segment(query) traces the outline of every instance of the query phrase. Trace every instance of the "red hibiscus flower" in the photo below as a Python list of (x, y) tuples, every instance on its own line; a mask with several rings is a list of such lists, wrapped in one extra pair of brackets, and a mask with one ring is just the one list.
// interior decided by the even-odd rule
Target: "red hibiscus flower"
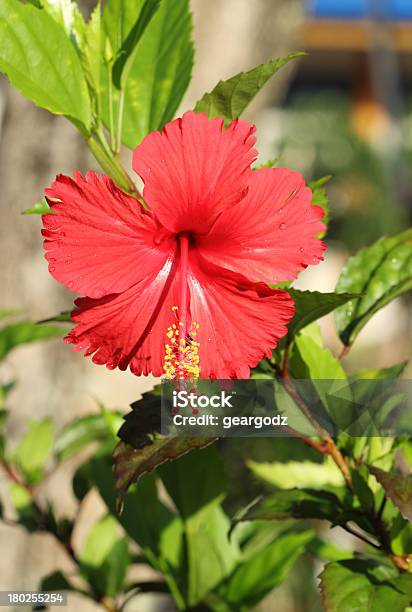
[(234, 121), (227, 129), (220, 118), (209, 120), (206, 115), (189, 112), (170, 123), (161, 131), (150, 133), (134, 151), (133, 167), (144, 183), (145, 208), (135, 199), (119, 190), (109, 178), (90, 172), (84, 177), (76, 172), (73, 178), (60, 175), (46, 192), (53, 214), (43, 215), (46, 257), (50, 273), (72, 291), (88, 296), (76, 299), (72, 319), (76, 325), (65, 340), (94, 361), (110, 368), (130, 369), (136, 375), (152, 373), (158, 377), (166, 371), (168, 378), (199, 375), (214, 378), (248, 378), (251, 369), (276, 346), (294, 312), (293, 302), (287, 292), (270, 288), (267, 283), (274, 284), (295, 278), (302, 269), (321, 260), (325, 246), (316, 236), (324, 229), (322, 209), (311, 205), (311, 193), (300, 174), (284, 169), (250, 169), (256, 158), (254, 127), (243, 121)]

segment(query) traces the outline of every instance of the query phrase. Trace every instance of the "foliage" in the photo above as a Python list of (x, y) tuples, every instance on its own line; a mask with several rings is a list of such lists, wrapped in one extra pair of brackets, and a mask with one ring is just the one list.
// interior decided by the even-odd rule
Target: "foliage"
[(220, 81), (210, 93), (206, 93), (197, 103), (195, 107), (195, 112), (204, 112), (211, 118), (218, 116), (224, 119), (227, 124), (239, 117), (251, 101), (269, 79), (281, 68), (291, 60), (303, 55), (300, 53), (292, 53), (286, 57), (263, 64), (247, 72), (242, 72), (225, 81)]
[(344, 344), (351, 345), (360, 331), (368, 321), (376, 312), (398, 296), (412, 288), (412, 259), (411, 254), (412, 230), (408, 230), (395, 236), (382, 238), (371, 246), (363, 249), (357, 254), (349, 259), (341, 275), (336, 288), (337, 292), (352, 291), (361, 294), (358, 298), (350, 301), (336, 312), (336, 320), (337, 330)]

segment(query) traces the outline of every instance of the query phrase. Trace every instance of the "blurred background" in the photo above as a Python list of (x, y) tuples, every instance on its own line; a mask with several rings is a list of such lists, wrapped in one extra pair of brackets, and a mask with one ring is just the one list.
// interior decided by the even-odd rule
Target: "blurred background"
[[(182, 110), (189, 108), (219, 80), (296, 49), (309, 54), (281, 71), (249, 107), (246, 118), (256, 123), (261, 161), (280, 156), (279, 165), (301, 171), (308, 181), (331, 175), (327, 188), (331, 203), (331, 221), (325, 262), (301, 275), (298, 287), (332, 292), (347, 255), (386, 233), (395, 233), (410, 224), (412, 213), (412, 2), (403, 0), (192, 0), (197, 53), (193, 79)], [(50, 277), (43, 257), (39, 217), (21, 217), (21, 211), (33, 205), (56, 174), (97, 168), (76, 130), (63, 118), (53, 117), (24, 99), (0, 76), (0, 213), (1, 307), (20, 310), (36, 321), (71, 308), (72, 296)], [(8, 434), (11, 440), (22, 434), (28, 419), (51, 415), (57, 429), (77, 415), (97, 410), (96, 398), (110, 407), (124, 409), (144, 390), (153, 386), (153, 380), (137, 378), (128, 373), (110, 372), (71, 352), (59, 339), (45, 344), (22, 347), (15, 351), (1, 370), (2, 379), (18, 378), (20, 384), (10, 393)], [(412, 316), (407, 300), (396, 300), (383, 310), (366, 326), (347, 361), (350, 368), (386, 366), (410, 358), (412, 339)], [(0, 588), (34, 589), (39, 576), (67, 563), (54, 542), (46, 536), (27, 536), (26, 532), (0, 524), (0, 541), (9, 554), (0, 560)], [(298, 579), (294, 578), (276, 596), (276, 609), (283, 612), (320, 609), (314, 589), (302, 592), (302, 577), (306, 569), (302, 566)], [(48, 482), (48, 494), (68, 513), (73, 504), (68, 480), (73, 466), (68, 461), (65, 475)], [(102, 510), (97, 499), (90, 499), (84, 511), (84, 530)], [(330, 317), (322, 322), (327, 342), (336, 353), (340, 348)], [(160, 610), (158, 601), (149, 599), (138, 610)], [(260, 612), (274, 610), (273, 600), (267, 600)], [(81, 602), (81, 610), (93, 609), (92, 604)], [(252, 456), (257, 450), (247, 447)]]

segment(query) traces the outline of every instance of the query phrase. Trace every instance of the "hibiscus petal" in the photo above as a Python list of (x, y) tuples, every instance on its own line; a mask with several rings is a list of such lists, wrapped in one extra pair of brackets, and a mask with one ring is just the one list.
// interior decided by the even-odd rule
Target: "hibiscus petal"
[(50, 273), (60, 282), (73, 291), (96, 298), (126, 290), (152, 271), (159, 271), (163, 266), (173, 247), (167, 237), (162, 241), (158, 237), (155, 244), (156, 223), (135, 199), (119, 190), (108, 177), (89, 172), (85, 177), (78, 173), (72, 178), (60, 175), (46, 192), (53, 214), (43, 215), (43, 227), (44, 245)]
[(77, 308), (72, 314), (72, 319), (77, 325), (64, 340), (72, 345), (75, 351), (82, 351), (87, 356), (93, 355), (92, 359), (95, 364), (105, 364), (110, 369), (117, 367), (124, 371), (129, 365), (133, 373), (137, 375), (153, 373), (156, 377), (163, 374), (163, 359), (165, 351), (166, 331), (169, 325), (174, 322), (172, 308), (177, 303), (178, 259), (169, 258), (159, 273), (150, 275), (122, 293), (108, 296), (100, 299), (80, 298), (75, 301)]
[[(271, 355), (271, 350), (287, 331), (286, 325), (294, 314), (293, 302), (287, 292), (271, 289), (262, 283), (251, 283), (237, 273), (224, 270), (202, 259), (192, 252), (190, 256), (188, 279), (190, 298), (190, 319), (199, 324), (196, 339), (199, 343), (201, 378), (248, 378), (251, 370), (263, 357)], [(172, 308), (178, 304), (180, 293), (180, 271), (177, 257), (173, 262), (170, 258), (159, 274), (148, 277), (123, 293), (98, 299), (80, 298), (76, 301), (77, 310), (72, 313), (72, 318), (76, 325), (67, 337), (65, 342), (73, 344), (74, 350), (83, 352), (98, 364), (105, 364), (110, 369), (117, 367), (123, 370), (129, 366), (135, 375), (150, 374), (161, 377), (163, 370), (167, 328), (175, 321)]]
[(198, 236), (197, 244), (202, 254), (212, 262), (238, 272), (252, 279), (272, 283), (295, 279), (299, 271), (322, 260), (325, 245), (315, 236), (324, 230), (324, 225), (321, 220), (324, 214), (322, 208), (310, 205), (312, 194), (299, 173), (283, 169), (261, 169), (253, 172), (249, 178), (248, 191), (244, 199), (222, 213), (207, 236)]
[(206, 232), (218, 214), (226, 207), (230, 208), (243, 197), (251, 165), (256, 158), (257, 153), (253, 146), (256, 140), (253, 135), (255, 128), (246, 122), (236, 120), (225, 130), (221, 118), (209, 120), (206, 115), (187, 112), (182, 117), (166, 125), (162, 132), (151, 132), (134, 151), (133, 168), (144, 181), (144, 198), (163, 226), (174, 232)]
[(255, 367), (263, 357), (271, 357), (271, 350), (276, 347), (278, 340), (287, 333), (286, 325), (294, 314), (293, 300), (287, 292), (273, 289), (262, 283), (252, 283), (238, 274), (221, 268), (192, 253), (190, 260), (189, 284), (191, 317), (199, 326), (196, 339), (200, 344), (199, 350), (201, 373), (201, 378), (249, 378), (251, 368)]

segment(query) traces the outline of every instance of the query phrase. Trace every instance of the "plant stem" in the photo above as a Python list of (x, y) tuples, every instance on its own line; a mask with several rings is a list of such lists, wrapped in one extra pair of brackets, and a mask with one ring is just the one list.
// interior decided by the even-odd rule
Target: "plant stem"
[(106, 597), (102, 598), (99, 602), (106, 612), (118, 612), (119, 610), (115, 600), (112, 598)]
[(109, 124), (111, 143), (111, 149), (114, 153), (116, 149), (115, 132), (114, 122), (113, 103), (113, 94), (112, 71), (112, 65), (109, 63), (107, 63), (108, 77), (108, 84), (109, 106)]
[(347, 355), (350, 350), (350, 345), (344, 345), (341, 352), (339, 356), (339, 360), (342, 360)]
[(142, 197), (131, 178), (118, 160), (113, 155), (108, 147), (107, 142), (102, 134), (96, 134), (97, 140), (92, 137), (88, 138), (86, 141), (88, 147), (106, 174), (108, 174), (121, 189), (141, 202)]
[(123, 121), (124, 109), (125, 95), (124, 88), (120, 92), (118, 105), (117, 128), (115, 151), (114, 151), (117, 156), (120, 152), (121, 144), (122, 131)]

